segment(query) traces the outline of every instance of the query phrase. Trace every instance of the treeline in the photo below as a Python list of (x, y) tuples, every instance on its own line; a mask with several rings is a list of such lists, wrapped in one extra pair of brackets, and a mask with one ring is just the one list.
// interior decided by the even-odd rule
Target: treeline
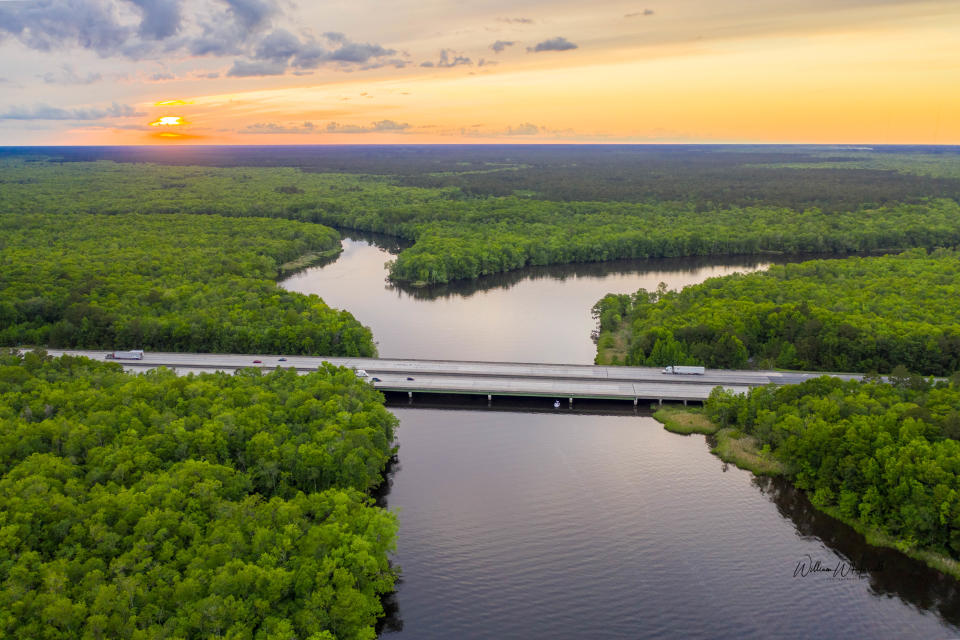
[[(4, 188), (0, 190), (0, 211), (22, 213), (182, 213), (286, 218), (389, 234), (414, 242), (390, 266), (390, 278), (402, 282), (444, 283), (532, 266), (638, 258), (756, 254), (770, 251), (832, 253), (960, 244), (960, 207), (954, 199), (925, 200), (945, 191), (919, 189), (903, 203), (892, 196), (886, 205), (876, 198), (849, 208), (792, 208), (788, 206), (734, 206), (730, 202), (756, 202), (752, 199), (703, 201), (691, 196), (661, 194), (650, 202), (592, 201), (564, 202), (524, 196), (475, 196), (458, 187), (430, 188), (399, 186), (390, 177), (307, 173), (291, 168), (227, 168), (141, 165), (137, 164), (28, 162), (8, 159), (3, 162)], [(495, 168), (468, 174), (506, 181), (512, 171)], [(801, 177), (815, 175), (809, 170), (798, 170), (800, 175), (789, 184), (807, 184)], [(835, 168), (837, 179), (853, 172)], [(717, 185), (732, 177), (720, 171)]]
[(639, 291), (633, 295), (608, 295), (593, 307), (600, 323), (597, 363), (660, 366), (672, 364), (695, 364), (724, 368), (780, 368), (834, 371), (889, 372), (900, 364), (923, 374), (944, 375), (960, 370), (960, 254), (942, 249), (929, 254), (918, 249), (894, 256), (824, 260), (772, 266), (766, 271), (715, 278), (680, 291)]
[(382, 611), (380, 596), (391, 590), (396, 578), (386, 555), (395, 547), (396, 517), (374, 505), (364, 492), (378, 483), (392, 449), (396, 419), (383, 408), (381, 395), (346, 369), (330, 367), (302, 377), (291, 369), (262, 374), (258, 370), (180, 377), (165, 369), (131, 376), (117, 365), (70, 357), (56, 359), (8, 353), (0, 356), (0, 635), (11, 638), (127, 638), (186, 637), (373, 639), (373, 624)]
[(274, 281), (282, 264), (305, 254), (339, 250), (339, 235), (330, 228), (288, 221), (256, 219), (227, 219), (217, 216), (119, 214), (115, 215), (0, 213), (0, 345), (28, 344), (64, 348), (144, 349), (148, 350), (372, 356), (376, 353), (370, 332), (346, 312), (329, 308), (321, 299), (281, 290)]
[(895, 540), (901, 550), (925, 549), (960, 560), (960, 436), (960, 387), (957, 380), (933, 383), (917, 376), (895, 375), (889, 385), (878, 380), (850, 381), (822, 377), (797, 385), (753, 389), (745, 396), (736, 396), (717, 387), (706, 404), (707, 413), (719, 426), (731, 426), (756, 438), (768, 454), (785, 464), (795, 485), (809, 492), (813, 504), (845, 519), (873, 528)]

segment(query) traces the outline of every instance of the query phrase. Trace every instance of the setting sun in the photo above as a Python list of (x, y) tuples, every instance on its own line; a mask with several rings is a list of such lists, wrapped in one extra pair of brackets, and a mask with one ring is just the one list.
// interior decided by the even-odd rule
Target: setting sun
[(181, 116), (164, 116), (149, 124), (152, 126), (175, 126), (184, 124)]

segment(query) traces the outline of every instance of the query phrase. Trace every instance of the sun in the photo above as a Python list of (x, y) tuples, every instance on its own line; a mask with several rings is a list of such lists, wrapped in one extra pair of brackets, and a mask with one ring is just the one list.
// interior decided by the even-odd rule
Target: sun
[(150, 123), (150, 126), (177, 126), (185, 124), (181, 116), (162, 116), (155, 121)]

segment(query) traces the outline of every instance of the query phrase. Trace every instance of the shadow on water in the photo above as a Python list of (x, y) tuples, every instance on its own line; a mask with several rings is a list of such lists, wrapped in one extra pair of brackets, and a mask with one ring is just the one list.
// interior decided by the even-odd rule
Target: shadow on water
[(412, 246), (413, 242), (400, 237), (374, 232), (338, 227), (334, 227), (340, 234), (343, 239), (347, 239), (355, 241), (364, 241), (376, 247), (393, 255), (397, 255), (403, 250)]
[[(527, 397), (495, 396), (489, 403), (485, 395), (468, 395), (429, 393), (416, 392), (411, 400), (405, 392), (383, 391), (386, 401), (384, 405), (388, 408), (414, 408), (421, 409), (481, 411), (521, 413), (546, 413), (566, 415), (601, 415), (650, 417), (657, 407), (656, 402), (643, 401), (636, 407), (629, 401), (593, 399), (575, 399), (571, 407), (567, 397)], [(560, 406), (554, 406), (554, 402), (559, 402)], [(664, 402), (665, 406), (673, 404)]]
[[(403, 630), (403, 621), (399, 610), (398, 593), (402, 580), (402, 575), (397, 578), (394, 586), (394, 590), (381, 596), (381, 604), (385, 614), (377, 620), (375, 630), (378, 636), (386, 632), (398, 632)], [(383, 509), (388, 509), (388, 497), (393, 486), (394, 474), (402, 469), (398, 456), (394, 455), (388, 461), (382, 473), (381, 483), (370, 492), (377, 506)], [(398, 567), (393, 566), (392, 560), (390, 566), (399, 571)]]
[[(625, 259), (601, 262), (577, 263), (527, 267), (507, 272), (483, 276), (474, 280), (459, 280), (448, 283), (425, 286), (414, 286), (410, 284), (387, 281), (386, 288), (402, 292), (416, 299), (431, 300), (440, 298), (461, 297), (467, 298), (477, 293), (494, 289), (509, 289), (521, 281), (548, 279), (563, 281), (569, 278), (600, 278), (612, 275), (643, 274), (656, 272), (675, 273), (692, 273), (705, 267), (720, 266), (741, 266), (752, 271), (765, 264), (780, 264), (817, 259), (840, 258), (866, 254), (812, 254), (806, 253), (790, 254), (768, 253), (766, 254), (722, 256), (706, 256), (674, 258)], [(348, 237), (367, 240), (366, 237), (354, 236), (352, 231)]]
[[(776, 506), (782, 516), (791, 520), (800, 536), (819, 540), (843, 559), (852, 572), (848, 573), (848, 579), (867, 579), (872, 594), (898, 598), (905, 603), (918, 609), (936, 611), (941, 618), (952, 625), (960, 625), (960, 582), (892, 549), (869, 545), (863, 536), (850, 527), (814, 508), (805, 493), (795, 488), (784, 478), (754, 477), (753, 482)], [(795, 579), (823, 579), (823, 576), (810, 575), (805, 578), (801, 575)], [(804, 558), (793, 560), (814, 563), (819, 558)], [(828, 558), (821, 558), (826, 565), (835, 564)]]

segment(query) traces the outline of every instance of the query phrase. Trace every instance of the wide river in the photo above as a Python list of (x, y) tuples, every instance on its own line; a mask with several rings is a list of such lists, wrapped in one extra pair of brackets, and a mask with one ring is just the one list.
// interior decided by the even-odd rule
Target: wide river
[[(399, 515), (401, 527), (395, 561), (403, 571), (382, 635), (401, 638), (781, 638), (814, 637), (933, 638), (960, 635), (960, 594), (957, 583), (893, 552), (867, 546), (858, 534), (812, 509), (805, 497), (782, 482), (758, 479), (713, 457), (704, 436), (674, 436), (648, 416), (577, 413), (532, 403), (527, 410), (511, 410), (508, 402), (491, 410), (425, 408), (391, 406), (400, 420), (398, 458), (380, 500)], [(423, 290), (401, 290), (385, 283), (389, 242), (348, 238), (337, 261), (296, 274), (282, 284), (290, 290), (319, 294), (329, 305), (347, 309), (373, 330), (381, 356), (539, 362), (591, 363), (593, 354), (591, 306), (606, 293), (654, 289), (663, 281), (672, 289), (735, 271), (750, 271), (766, 265), (758, 260), (624, 262), (539, 269), (483, 280), (468, 286)], [(827, 571), (807, 572), (815, 563)]]

